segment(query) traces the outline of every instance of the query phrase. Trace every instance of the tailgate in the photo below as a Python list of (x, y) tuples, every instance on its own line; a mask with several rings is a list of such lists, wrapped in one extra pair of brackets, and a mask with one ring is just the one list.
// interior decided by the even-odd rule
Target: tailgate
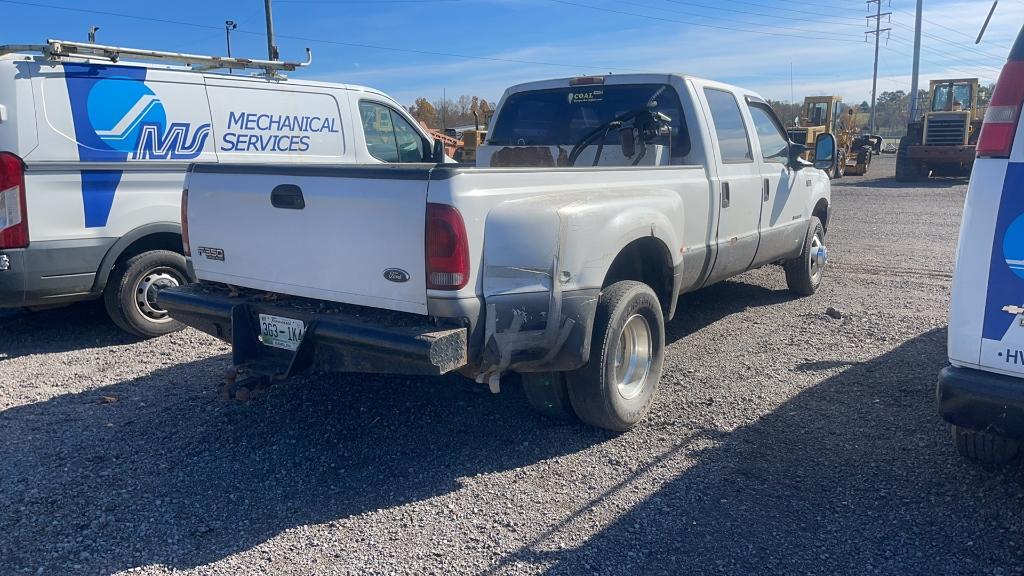
[(193, 264), (197, 278), (274, 292), (398, 311), (426, 314), (424, 235), (427, 188), (432, 165), (328, 166), (261, 166), (223, 165), (195, 165), (188, 182), (188, 232)]

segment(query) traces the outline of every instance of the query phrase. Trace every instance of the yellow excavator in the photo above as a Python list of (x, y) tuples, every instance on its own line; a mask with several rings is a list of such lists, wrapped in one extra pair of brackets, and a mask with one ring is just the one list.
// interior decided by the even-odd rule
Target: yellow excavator
[[(863, 123), (853, 108), (848, 108), (845, 112), (841, 112), (842, 97), (838, 96), (808, 96), (805, 100), (797, 126), (789, 128), (787, 132), (791, 141), (812, 147), (819, 134), (829, 133), (835, 136), (837, 144), (837, 161), (829, 176), (834, 179), (847, 175), (865, 175), (870, 165), (872, 157), (880, 152), (882, 138), (861, 133), (860, 127)], [(806, 152), (804, 158), (812, 163), (814, 152), (812, 148)]]
[(979, 80), (975, 78), (962, 79), (943, 79), (930, 81), (929, 102), (921, 119), (912, 119), (908, 125), (907, 135), (901, 139), (897, 154), (896, 180), (909, 181), (927, 178), (931, 175), (948, 176), (968, 176), (971, 172), (976, 154), (976, 145), (985, 111), (985, 107), (979, 105)]

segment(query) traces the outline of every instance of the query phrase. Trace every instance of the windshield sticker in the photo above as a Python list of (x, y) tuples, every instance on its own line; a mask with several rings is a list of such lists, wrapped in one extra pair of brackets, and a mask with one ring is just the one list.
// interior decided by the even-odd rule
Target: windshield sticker
[(581, 103), (598, 102), (603, 100), (603, 90), (592, 90), (594, 91), (568, 92), (568, 101), (570, 104), (577, 103)]

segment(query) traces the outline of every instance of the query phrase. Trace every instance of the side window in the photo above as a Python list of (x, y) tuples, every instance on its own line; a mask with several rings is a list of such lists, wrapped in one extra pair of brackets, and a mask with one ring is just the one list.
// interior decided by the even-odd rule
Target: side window
[(402, 116), (392, 113), (392, 123), (394, 127), (397, 143), (400, 162), (423, 162), (426, 148), (424, 140), (420, 134)]
[(763, 160), (784, 163), (788, 160), (788, 152), (789, 146), (787, 138), (772, 114), (763, 104), (751, 104), (749, 108), (760, 145)]
[(704, 92), (708, 102), (716, 132), (723, 163), (740, 163), (753, 162), (749, 139), (737, 100), (732, 93), (717, 89), (705, 88)]
[(382, 105), (370, 102), (360, 102), (359, 107), (367, 149), (374, 158), (386, 162), (400, 162), (398, 147), (390, 109)]

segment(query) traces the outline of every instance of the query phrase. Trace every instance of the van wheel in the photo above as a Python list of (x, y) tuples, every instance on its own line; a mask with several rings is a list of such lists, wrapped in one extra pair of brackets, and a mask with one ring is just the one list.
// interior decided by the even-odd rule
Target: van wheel
[(786, 261), (783, 264), (788, 288), (799, 295), (808, 296), (814, 294), (818, 289), (827, 260), (827, 251), (824, 241), (825, 236), (822, 224), (817, 217), (812, 216), (810, 222), (805, 240), (805, 244), (800, 256)]
[(583, 367), (567, 374), (568, 393), (573, 409), (582, 421), (593, 426), (619, 432), (628, 430), (644, 417), (652, 404), (662, 371), (665, 339), (663, 312), (656, 294), (648, 285), (634, 281), (620, 281), (602, 291), (597, 307), (589, 362)]
[(547, 372), (545, 373), (521, 373), (521, 380), (524, 393), (531, 407), (541, 414), (551, 419), (568, 422), (576, 421), (577, 417), (569, 398), (565, 372)]
[(1008, 463), (1016, 457), (1020, 451), (1020, 442), (1013, 439), (951, 425), (950, 428), (955, 448), (959, 455), (964, 458), (983, 465), (996, 466)]
[(156, 304), (156, 295), (163, 289), (188, 284), (188, 278), (186, 261), (182, 255), (166, 250), (156, 250), (138, 254), (116, 265), (104, 291), (104, 302), (108, 315), (118, 327), (132, 334), (145, 338), (161, 336), (181, 329), (183, 325), (169, 316), (166, 311)]

